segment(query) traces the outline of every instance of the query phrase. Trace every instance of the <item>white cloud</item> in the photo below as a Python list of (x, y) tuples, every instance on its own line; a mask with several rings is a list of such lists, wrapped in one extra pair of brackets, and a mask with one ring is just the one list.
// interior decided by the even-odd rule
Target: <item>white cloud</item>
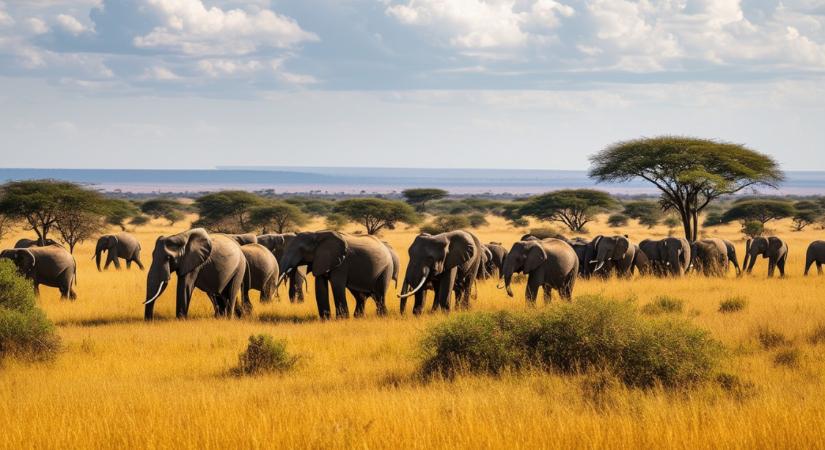
[(237, 61), (229, 59), (205, 59), (198, 61), (197, 65), (199, 70), (211, 77), (216, 77), (248, 74), (260, 70), (263, 66), (260, 61), (255, 60), (245, 61)]
[(48, 32), (49, 28), (47, 24), (42, 20), (33, 16), (32, 18), (28, 18), (25, 22), (28, 29), (31, 33), (36, 34), (43, 34)]
[(83, 33), (89, 31), (88, 28), (79, 21), (74, 17), (66, 14), (59, 14), (56, 19), (58, 25), (66, 31), (74, 35), (78, 35)]
[(0, 2), (0, 27), (8, 27), (14, 25), (15, 23), (14, 19), (4, 10), (4, 5)]
[(174, 81), (179, 80), (182, 78), (176, 74), (169, 69), (164, 67), (154, 66), (146, 69), (140, 78), (144, 80), (167, 81)]
[(158, 15), (162, 24), (144, 36), (139, 36), (134, 39), (134, 44), (141, 48), (159, 48), (178, 51), (191, 55), (240, 55), (252, 53), (262, 48), (288, 48), (302, 42), (319, 40), (317, 35), (304, 30), (292, 19), (267, 9), (249, 12), (239, 9), (224, 10), (217, 7), (206, 7), (201, 0), (146, 0), (146, 7)]

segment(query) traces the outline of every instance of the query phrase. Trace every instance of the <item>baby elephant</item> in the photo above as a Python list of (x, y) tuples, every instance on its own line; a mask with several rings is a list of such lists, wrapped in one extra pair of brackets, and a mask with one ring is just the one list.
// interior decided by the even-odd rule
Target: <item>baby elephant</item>
[(785, 276), (785, 265), (788, 254), (788, 244), (783, 240), (775, 236), (764, 237), (760, 236), (746, 241), (745, 259), (743, 262), (743, 266), (748, 274), (750, 274), (756, 261), (756, 256), (761, 256), (768, 259), (768, 278), (773, 277), (775, 269), (779, 269), (781, 278)]
[(130, 269), (132, 262), (136, 263), (141, 270), (145, 270), (140, 258), (141, 245), (138, 240), (132, 235), (128, 233), (122, 232), (121, 233), (104, 235), (99, 238), (97, 242), (94, 257), (98, 271), (101, 271), (101, 258), (103, 251), (108, 252), (103, 270), (107, 270), (112, 262), (117, 270), (121, 269), (119, 259), (125, 259), (127, 269)]
[(72, 287), (76, 282), (76, 263), (72, 255), (62, 247), (56, 246), (48, 246), (44, 247), (34, 247), (26, 249), (13, 249), (3, 250), (0, 254), (0, 258), (11, 260), (16, 265), (19, 272), (25, 277), (33, 282), (35, 295), (39, 295), (39, 284), (59, 288), (61, 295), (61, 299), (75, 300), (77, 296)]
[(817, 268), (818, 275), (823, 275), (822, 265), (825, 264), (825, 241), (819, 240), (811, 243), (807, 249), (804, 275), (807, 276), (811, 266), (815, 261)]

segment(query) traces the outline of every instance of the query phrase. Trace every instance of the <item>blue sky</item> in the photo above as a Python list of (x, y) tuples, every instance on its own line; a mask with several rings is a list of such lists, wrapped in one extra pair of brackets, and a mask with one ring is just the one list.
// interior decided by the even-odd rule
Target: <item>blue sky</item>
[(687, 134), (738, 142), (775, 156), (786, 169), (825, 171), (825, 0), (329, 0), (259, 1), (157, 0), (0, 0), (0, 165), (7, 167), (46, 167), (207, 168), (219, 165), (286, 165), (586, 169), (587, 156), (616, 140), (662, 134)]

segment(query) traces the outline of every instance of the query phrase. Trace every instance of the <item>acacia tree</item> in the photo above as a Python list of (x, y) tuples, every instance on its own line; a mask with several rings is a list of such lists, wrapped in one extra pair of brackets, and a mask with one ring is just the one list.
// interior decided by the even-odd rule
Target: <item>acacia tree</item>
[(358, 198), (345, 200), (338, 202), (334, 210), (335, 213), (343, 215), (350, 220), (364, 225), (368, 234), (374, 235), (384, 228), (393, 229), (398, 222), (410, 224), (418, 223), (419, 219), (412, 207), (406, 203), (399, 201), (375, 198)]
[(263, 204), (263, 199), (257, 195), (244, 191), (222, 191), (205, 195), (197, 199), (194, 203), (200, 217), (193, 225), (206, 228), (212, 231), (230, 233), (244, 233), (253, 230), (250, 215), (252, 209)]
[(806, 227), (820, 220), (823, 216), (823, 211), (822, 207), (818, 202), (806, 200), (795, 202), (794, 205), (795, 212), (792, 217), (794, 230), (801, 231)]
[(106, 223), (119, 227), (122, 231), (126, 231), (126, 221), (140, 214), (138, 207), (132, 202), (120, 199), (110, 199), (105, 201), (104, 212), (105, 210), (105, 219)]
[(660, 205), (651, 201), (635, 201), (624, 204), (624, 214), (629, 217), (637, 220), (642, 225), (652, 228), (657, 225), (664, 215)]
[(0, 241), (4, 238), (6, 233), (15, 225), (15, 220), (5, 215), (0, 214)]
[(251, 211), (250, 218), (252, 223), (257, 226), (262, 228), (266, 232), (271, 229), (280, 234), (293, 230), (308, 223), (309, 219), (307, 215), (298, 207), (292, 204), (280, 201), (275, 201), (263, 206), (255, 208)]
[(166, 198), (159, 198), (157, 199), (151, 199), (144, 202), (140, 205), (140, 208), (143, 213), (157, 219), (162, 217), (168, 221), (170, 225), (173, 225), (184, 218), (183, 211), (185, 207), (179, 202), (175, 200)]
[(755, 221), (760, 223), (764, 226), (768, 221), (786, 218), (793, 216), (795, 212), (794, 206), (789, 202), (778, 200), (765, 200), (755, 199), (735, 203), (730, 209), (723, 214), (722, 219), (725, 222), (736, 220), (743, 222)]
[(624, 182), (640, 178), (652, 183), (661, 193), (661, 204), (665, 210), (672, 210), (678, 213), (687, 239), (695, 241), (698, 235), (699, 215), (710, 203), (721, 196), (738, 192), (746, 188), (761, 185), (775, 188), (783, 179), (783, 174), (775, 160), (742, 145), (697, 138), (674, 136), (653, 137), (615, 143), (591, 157), (590, 176), (600, 182)]
[(407, 203), (415, 207), (416, 211), (423, 212), (425, 211), (427, 202), (441, 199), (446, 197), (449, 193), (445, 190), (434, 188), (416, 188), (412, 189), (409, 189), (402, 191), (402, 195), (405, 199)]
[(585, 225), (594, 219), (595, 215), (616, 205), (616, 201), (606, 192), (589, 189), (569, 189), (550, 192), (530, 198), (519, 210), (519, 214), (523, 216), (531, 216), (540, 220), (555, 221), (565, 224), (571, 231), (578, 232), (583, 230)]

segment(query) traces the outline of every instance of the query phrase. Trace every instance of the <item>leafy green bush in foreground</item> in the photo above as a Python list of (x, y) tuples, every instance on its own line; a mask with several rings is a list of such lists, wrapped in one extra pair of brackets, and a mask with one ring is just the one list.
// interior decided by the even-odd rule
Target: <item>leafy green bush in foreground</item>
[(722, 347), (707, 332), (681, 320), (647, 318), (639, 314), (632, 303), (608, 300), (596, 296), (581, 298), (571, 304), (562, 304), (540, 313), (487, 312), (458, 315), (429, 329), (421, 343), (422, 359), (421, 371), (426, 376), (452, 377), (460, 373), (500, 374), (505, 371), (536, 368), (564, 373), (574, 373), (595, 370), (607, 370), (628, 386), (645, 387), (660, 385), (671, 388), (687, 386), (709, 379), (718, 365)]
[(55, 334), (53, 325), (36, 305), (33, 289), (31, 282), (20, 276), (16, 268), (10, 261), (0, 260), (0, 359), (7, 356), (14, 356), (26, 359), (41, 360), (51, 358), (60, 348), (60, 338)]

